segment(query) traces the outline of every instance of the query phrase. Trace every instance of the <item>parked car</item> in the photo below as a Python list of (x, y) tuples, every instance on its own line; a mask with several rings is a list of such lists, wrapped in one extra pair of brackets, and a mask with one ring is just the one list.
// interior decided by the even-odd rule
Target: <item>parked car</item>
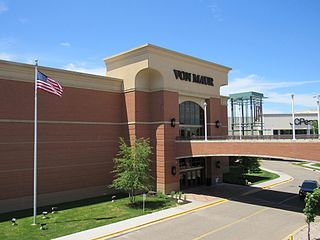
[(313, 180), (304, 180), (301, 186), (298, 187), (300, 187), (299, 194), (299, 195), (301, 199), (305, 198), (305, 197), (308, 192), (311, 193), (317, 188), (319, 187), (319, 185), (317, 181)]

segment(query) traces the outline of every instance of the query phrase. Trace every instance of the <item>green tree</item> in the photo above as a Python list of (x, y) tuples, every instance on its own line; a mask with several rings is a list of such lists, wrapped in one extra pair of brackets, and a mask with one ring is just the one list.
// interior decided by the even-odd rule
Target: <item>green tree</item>
[(246, 174), (250, 172), (255, 172), (260, 171), (260, 163), (258, 158), (254, 157), (247, 157), (243, 156), (239, 158), (239, 165), (242, 170), (242, 174)]
[(318, 132), (318, 122), (319, 121), (315, 120), (311, 122), (311, 124), (315, 134), (318, 134), (319, 130)]
[(130, 202), (134, 204), (136, 193), (139, 191), (147, 190), (150, 188), (152, 179), (151, 175), (149, 154), (151, 154), (151, 147), (148, 139), (141, 138), (139, 139), (135, 139), (132, 146), (128, 146), (125, 142), (123, 138), (120, 138), (120, 143), (119, 151), (117, 155), (114, 159), (114, 164), (115, 162), (113, 173), (115, 173), (115, 178), (113, 181), (111, 186), (119, 190), (127, 192), (129, 195)]
[(305, 207), (303, 211), (306, 217), (306, 221), (308, 225), (308, 240), (310, 240), (310, 223), (313, 222), (314, 222), (316, 216), (319, 215), (320, 211), (320, 187), (313, 192), (314, 193), (309, 193), (306, 195), (305, 202)]

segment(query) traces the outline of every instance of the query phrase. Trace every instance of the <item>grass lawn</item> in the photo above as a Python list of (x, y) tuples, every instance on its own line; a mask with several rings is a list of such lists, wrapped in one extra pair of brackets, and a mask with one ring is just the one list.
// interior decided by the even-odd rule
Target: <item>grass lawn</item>
[(256, 184), (275, 179), (279, 177), (279, 175), (267, 171), (261, 170), (259, 171), (261, 172), (253, 173), (249, 173), (242, 176), (241, 173), (240, 169), (237, 167), (230, 167), (230, 172), (223, 175), (223, 181), (227, 183), (243, 185), (245, 185), (245, 179), (247, 179), (252, 184)]
[[(145, 206), (145, 212), (142, 211), (142, 196), (137, 196), (137, 203), (134, 207), (129, 205), (129, 200), (127, 197), (118, 199), (113, 203), (111, 201), (111, 197), (109, 196), (62, 204), (58, 205), (59, 211), (53, 214), (49, 213), (47, 219), (42, 219), (42, 214), (37, 217), (38, 226), (32, 226), (32, 210), (1, 214), (0, 217), (0, 239), (33, 239), (50, 239), (104, 225), (120, 221), (141, 215), (150, 213), (175, 206), (177, 202), (163, 195), (156, 197), (148, 197)], [(45, 222), (49, 228), (46, 230), (40, 230), (40, 225), (39, 224)], [(17, 225), (12, 227), (11, 220), (14, 216), (17, 220)], [(45, 210), (51, 210), (51, 206), (47, 208), (39, 208), (39, 213)]]
[(306, 164), (311, 163), (309, 162), (301, 162), (297, 163), (292, 163), (295, 165), (300, 166), (306, 168), (312, 169), (315, 170), (319, 170), (318, 167), (320, 167), (320, 163), (315, 163), (307, 166)]

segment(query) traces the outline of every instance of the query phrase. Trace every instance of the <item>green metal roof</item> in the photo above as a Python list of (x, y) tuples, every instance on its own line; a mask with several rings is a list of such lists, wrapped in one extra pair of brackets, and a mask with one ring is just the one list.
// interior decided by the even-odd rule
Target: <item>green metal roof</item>
[(250, 99), (250, 97), (254, 98), (258, 98), (260, 99), (264, 98), (264, 95), (261, 93), (251, 91), (249, 92), (244, 92), (240, 93), (232, 94), (229, 95), (230, 98), (235, 100), (240, 99), (246, 100), (244, 99)]

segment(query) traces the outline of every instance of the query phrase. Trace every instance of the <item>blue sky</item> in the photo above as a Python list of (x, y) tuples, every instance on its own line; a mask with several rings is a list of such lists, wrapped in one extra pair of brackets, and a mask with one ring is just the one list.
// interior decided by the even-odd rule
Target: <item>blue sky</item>
[(40, 60), (40, 65), (99, 74), (104, 74), (105, 68), (103, 58), (145, 43), (150, 43), (228, 66), (233, 68), (229, 76), (229, 86), (221, 90), (223, 94), (245, 91), (258, 91), (266, 94), (265, 112), (290, 112), (290, 94), (295, 93), (297, 112), (317, 108), (313, 96), (320, 93), (320, 1), (316, 0), (219, 0), (159, 1), (141, 0), (119, 0), (109, 1), (97, 0), (77, 1), (73, 0), (37, 1), (0, 0), (0, 59), (30, 63), (36, 58)]

